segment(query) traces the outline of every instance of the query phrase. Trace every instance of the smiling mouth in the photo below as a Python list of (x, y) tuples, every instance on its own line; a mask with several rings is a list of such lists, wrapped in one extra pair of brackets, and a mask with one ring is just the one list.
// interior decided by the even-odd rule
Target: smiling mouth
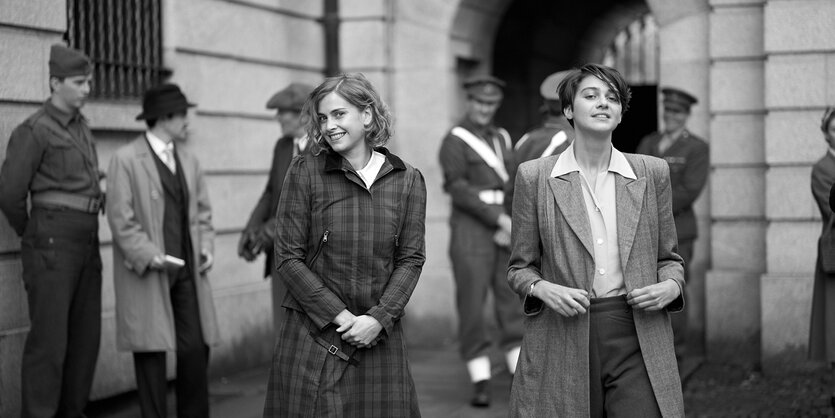
[(607, 114), (596, 114), (591, 116), (594, 118), (599, 119), (608, 119), (611, 117)]
[(327, 136), (331, 139), (329, 140), (337, 140), (342, 138), (345, 134), (345, 132), (339, 132), (341, 133), (330, 134)]

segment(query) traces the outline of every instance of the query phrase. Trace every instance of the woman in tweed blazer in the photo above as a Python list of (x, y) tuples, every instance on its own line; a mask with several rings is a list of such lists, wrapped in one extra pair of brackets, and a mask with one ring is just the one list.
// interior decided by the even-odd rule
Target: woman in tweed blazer
[(683, 308), (683, 264), (676, 251), (676, 232), (672, 214), (669, 169), (664, 161), (653, 157), (620, 153), (611, 144), (612, 133), (628, 106), (630, 92), (621, 75), (611, 68), (590, 64), (570, 73), (558, 88), (565, 115), (575, 128), (576, 141), (561, 154), (521, 164), (516, 180), (513, 210), (512, 250), (508, 278), (510, 286), (525, 299), (525, 334), (510, 401), (511, 417), (534, 417), (557, 416), (679, 417), (684, 415), (681, 387), (673, 348), (673, 335), (667, 311)]
[(368, 80), (360, 74), (329, 78), (310, 94), (302, 113), (308, 117), (308, 135), (325, 149), (318, 155), (300, 155), (292, 161), (278, 205), (275, 247), (276, 277), (283, 279), (289, 291), (283, 305), (287, 312), (277, 340), (264, 413), (264, 417), (420, 417), (413, 380), (410, 373), (400, 319), (417, 282), (425, 260), (424, 234), (426, 193), (422, 174), (382, 147), (391, 135), (391, 115)]

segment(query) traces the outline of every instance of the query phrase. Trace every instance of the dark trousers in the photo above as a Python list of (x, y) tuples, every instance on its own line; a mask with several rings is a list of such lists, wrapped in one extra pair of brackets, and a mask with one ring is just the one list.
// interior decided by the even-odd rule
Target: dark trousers
[[(674, 335), (675, 353), (680, 366), (680, 363), (686, 353), (686, 348), (688, 329), (688, 322), (687, 303), (685, 303), (685, 310), (670, 314), (671, 323)], [(693, 240), (679, 241), (678, 248), (679, 255), (683, 258), (684, 262), (685, 283), (689, 283), (690, 274), (689, 274), (693, 251)], [(688, 294), (685, 289), (684, 295), (686, 299)]]
[(492, 291), (494, 301), (495, 315), (500, 334), (500, 344), (505, 351), (520, 345), (523, 334), (523, 317), (521, 304), (517, 295), (510, 288), (507, 281), (507, 268), (509, 257), (509, 251), (494, 244), (492, 239), (493, 230), (485, 227), (471, 218), (462, 216), (456, 218), (453, 228), (450, 253), (456, 285), (456, 298), (459, 321), (459, 335), (461, 356), (467, 361), (486, 354), (491, 344), (491, 339), (488, 333), (484, 309), (488, 291)]
[(628, 417), (642, 418), (647, 417), (662, 417), (652, 388), (639, 345), (632, 312), (623, 295), (609, 298), (592, 299), (590, 311), (589, 357), (590, 385), (590, 416), (611, 418)]
[(23, 236), (21, 253), (24, 283), (27, 294), (30, 325), (23, 352), (21, 381), (22, 417), (80, 417), (86, 405), (93, 379), (100, 341), (101, 317), (101, 260), (99, 252), (97, 215), (68, 210), (57, 210), (36, 208), (32, 211)]
[[(208, 346), (204, 342), (200, 320), (195, 284), (188, 268), (183, 268), (173, 281), (170, 291), (171, 302), (174, 316), (177, 348), (176, 353), (176, 376), (177, 418), (209, 417), (209, 404), (207, 371), (209, 352)], [(167, 399), (166, 352), (134, 352), (133, 355), (140, 406), (143, 418), (167, 417)]]

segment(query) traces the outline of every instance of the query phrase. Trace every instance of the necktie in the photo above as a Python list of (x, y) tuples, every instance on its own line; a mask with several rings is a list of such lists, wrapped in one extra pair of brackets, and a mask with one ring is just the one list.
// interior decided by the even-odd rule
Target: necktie
[(172, 143), (168, 143), (163, 150), (164, 160), (163, 161), (172, 173), (176, 174), (176, 162), (174, 156), (174, 151)]

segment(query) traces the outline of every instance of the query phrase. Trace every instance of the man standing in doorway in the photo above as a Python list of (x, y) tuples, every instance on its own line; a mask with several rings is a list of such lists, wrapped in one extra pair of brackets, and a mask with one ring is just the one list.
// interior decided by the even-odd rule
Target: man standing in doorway
[(188, 134), (188, 107), (193, 107), (175, 84), (164, 84), (148, 90), (144, 95), (142, 112), (136, 119), (145, 121), (149, 130), (114, 153), (109, 167), (107, 215), (114, 242), (114, 284), (116, 300), (117, 349), (132, 352), (140, 406), (143, 417), (165, 417), (167, 413), (166, 351), (176, 351), (176, 375), (177, 417), (209, 417), (209, 398), (207, 372), (210, 346), (219, 340), (211, 285), (206, 274), (212, 266), (214, 233), (208, 193), (203, 173), (196, 159), (180, 146)]
[[(85, 118), (80, 112), (91, 90), (92, 68), (89, 58), (79, 51), (60, 45), (52, 45), (49, 63), (50, 96), (40, 109), (15, 128), (9, 140), (6, 157), (0, 172), (0, 208), (22, 240), (21, 253), (24, 285), (27, 292), (30, 326), (23, 351), (21, 388), (23, 417), (81, 416), (88, 400), (100, 343), (101, 313), (101, 265), (98, 236), (98, 218), (104, 199), (99, 182), (101, 177), (94, 140)], [(27, 197), (31, 197), (31, 211), (27, 211)]]
[(491, 378), (491, 366), (488, 354), (491, 345), (483, 310), (488, 290), (492, 290), (495, 303), (495, 314), (501, 337), (500, 344), (506, 355), (507, 366), (511, 375), (515, 372), (522, 336), (522, 311), (520, 302), (507, 283), (511, 219), (504, 209), (504, 187), (509, 178), (507, 168), (513, 166), (512, 143), (506, 130), (495, 126), (493, 118), (502, 101), (504, 82), (492, 76), (477, 76), (466, 81), (463, 85), (467, 93), (467, 105), (465, 117), (443, 139), (439, 155), (440, 162), (444, 175), (444, 188), (453, 201), (450, 219), (451, 239), (449, 250), (456, 284), (456, 299), (459, 318), (459, 339), (461, 355), (467, 363), (467, 368), (475, 390), (471, 405), (486, 408), (490, 402), (489, 382)]
[[(705, 141), (689, 132), (685, 127), (691, 112), (691, 107), (698, 102), (696, 97), (680, 89), (668, 87), (662, 89), (663, 99), (663, 131), (653, 133), (642, 139), (637, 149), (637, 153), (655, 156), (666, 160), (669, 164), (673, 200), (672, 206), (678, 239), (678, 252), (684, 260), (685, 282), (690, 283), (690, 264), (693, 253), (693, 243), (698, 233), (696, 220), (692, 205), (706, 184), (709, 167), (709, 148)], [(676, 356), (680, 364), (686, 352), (687, 320), (686, 311), (671, 316), (675, 340)]]
[(309, 141), (305, 133), (305, 126), (301, 113), (302, 107), (314, 88), (306, 84), (294, 82), (271, 97), (266, 104), (266, 109), (275, 109), (277, 119), (281, 127), (282, 135), (275, 144), (270, 172), (266, 187), (250, 217), (238, 243), (238, 255), (248, 261), (252, 261), (262, 252), (266, 255), (265, 277), (272, 277), (272, 299), (274, 326), (276, 334), (280, 328), (283, 317), (282, 302), (287, 292), (285, 284), (274, 275), (273, 256), (273, 241), (275, 237), (276, 211), (284, 180), (292, 158), (302, 153), (312, 153), (317, 146), (313, 141)]

